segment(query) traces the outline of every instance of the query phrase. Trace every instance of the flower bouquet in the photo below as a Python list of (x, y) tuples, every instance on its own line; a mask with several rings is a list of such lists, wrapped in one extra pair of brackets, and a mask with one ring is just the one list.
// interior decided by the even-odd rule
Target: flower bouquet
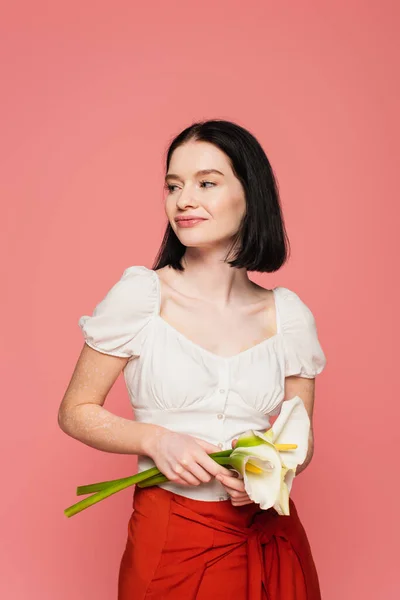
[[(273, 507), (280, 515), (289, 515), (289, 495), (298, 465), (304, 462), (307, 454), (310, 425), (309, 417), (302, 400), (298, 395), (291, 399), (283, 402), (280, 414), (271, 428), (264, 432), (249, 430), (239, 436), (234, 449), (212, 453), (208, 455), (219, 464), (237, 472), (239, 477), (243, 479), (246, 492), (252, 501), (260, 505), (261, 510)], [(92, 494), (64, 510), (66, 516), (71, 517), (100, 501), (130, 486), (148, 487), (166, 482), (168, 480), (156, 466), (131, 476), (77, 487), (77, 496)]]

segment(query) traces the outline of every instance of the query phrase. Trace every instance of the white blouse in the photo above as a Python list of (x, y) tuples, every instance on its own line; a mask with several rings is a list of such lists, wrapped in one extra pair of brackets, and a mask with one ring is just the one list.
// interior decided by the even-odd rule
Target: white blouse
[[(108, 292), (95, 308), (91, 316), (82, 316), (78, 321), (87, 345), (102, 353), (129, 358), (124, 370), (124, 377), (136, 421), (157, 424), (175, 431), (199, 437), (223, 449), (230, 449), (232, 440), (248, 429), (265, 430), (270, 426), (269, 416), (278, 414), (283, 401), (285, 377), (292, 375), (311, 378), (321, 373), (326, 364), (326, 358), (318, 339), (315, 320), (311, 311), (295, 292), (281, 286), (273, 288), (276, 309), (277, 333), (244, 351), (229, 357), (219, 356), (196, 344), (160, 317), (161, 284), (157, 272), (144, 266), (131, 266), (125, 270), (121, 278)], [(213, 478), (210, 482), (194, 486), (184, 486), (169, 482), (160, 486), (186, 497), (207, 501), (224, 500), (228, 497), (221, 483)], [(155, 465), (147, 456), (138, 456), (138, 470), (141, 471)]]

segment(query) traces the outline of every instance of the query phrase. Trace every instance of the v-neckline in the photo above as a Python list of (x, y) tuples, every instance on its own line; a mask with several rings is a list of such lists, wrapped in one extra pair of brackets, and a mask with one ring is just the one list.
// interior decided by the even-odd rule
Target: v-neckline
[(280, 286), (276, 286), (270, 290), (273, 294), (275, 305), (275, 310), (277, 329), (277, 333), (240, 352), (230, 356), (224, 356), (214, 353), (195, 342), (189, 338), (165, 320), (160, 314), (161, 306), (161, 280), (155, 269), (149, 269), (152, 273), (155, 279), (157, 288), (157, 306), (155, 312), (155, 316), (162, 324), (185, 342), (193, 347), (198, 351), (207, 355), (216, 360), (228, 362), (259, 349), (265, 345), (266, 346), (274, 340), (281, 336), (280, 325), (280, 319), (278, 303), (278, 295), (277, 291)]

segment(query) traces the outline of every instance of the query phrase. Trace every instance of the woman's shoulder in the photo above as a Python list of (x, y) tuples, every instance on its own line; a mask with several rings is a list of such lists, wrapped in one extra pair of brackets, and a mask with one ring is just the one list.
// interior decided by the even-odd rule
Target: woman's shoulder
[(93, 347), (107, 353), (119, 356), (130, 356), (137, 354), (138, 346), (136, 342), (139, 333), (151, 319), (156, 312), (158, 304), (157, 285), (153, 271), (142, 265), (134, 265), (126, 268), (118, 280), (110, 287), (106, 293), (95, 306), (91, 314), (82, 315), (79, 320), (79, 325), (87, 343)]
[(151, 269), (143, 265), (133, 265), (126, 267), (122, 274), (121, 279), (129, 281), (131, 284), (134, 283), (137, 285), (149, 285), (150, 282), (154, 280), (155, 272)]
[(315, 318), (308, 302), (306, 303), (303, 297), (293, 290), (283, 286), (279, 286), (275, 289), (279, 299), (279, 309), (282, 323), (288, 331), (289, 330), (296, 325), (296, 328), (300, 326), (311, 327), (315, 326)]
[(124, 312), (138, 315), (138, 311), (146, 313), (150, 313), (155, 309), (155, 305), (157, 301), (157, 283), (154, 271), (142, 265), (133, 265), (125, 268), (118, 281), (114, 283), (107, 293), (104, 299), (109, 307), (113, 307)]
[(280, 322), (286, 350), (286, 376), (297, 375), (309, 378), (313, 378), (325, 368), (327, 360), (320, 343), (315, 316), (308, 303), (296, 291), (280, 285), (276, 290), (279, 300), (279, 309)]

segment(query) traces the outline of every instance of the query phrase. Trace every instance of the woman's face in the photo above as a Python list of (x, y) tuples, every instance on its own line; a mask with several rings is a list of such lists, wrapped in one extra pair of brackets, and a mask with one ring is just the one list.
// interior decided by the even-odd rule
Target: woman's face
[[(208, 142), (190, 141), (177, 148), (172, 155), (166, 179), (165, 211), (172, 228), (183, 245), (190, 247), (209, 247), (222, 242), (224, 246), (229, 244), (237, 232), (246, 209), (245, 193), (241, 184), (232, 171), (228, 158), (219, 148)], [(178, 219), (188, 216), (201, 218), (197, 221), (183, 221)]]

